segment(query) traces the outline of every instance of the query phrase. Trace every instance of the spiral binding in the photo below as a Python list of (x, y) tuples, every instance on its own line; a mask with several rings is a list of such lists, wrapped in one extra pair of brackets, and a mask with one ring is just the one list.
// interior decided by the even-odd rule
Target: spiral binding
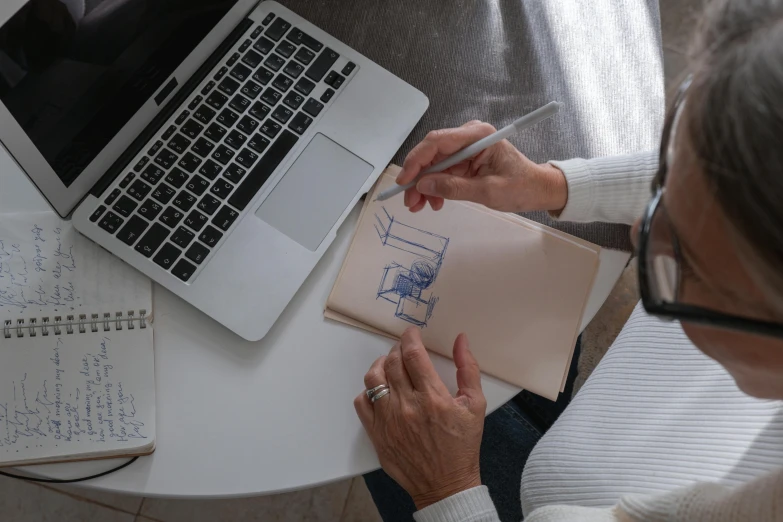
[(47, 317), (42, 317), (39, 322), (37, 318), (10, 320), (5, 320), (3, 327), (3, 336), (7, 339), (14, 337), (25, 337), (25, 332), (28, 337), (48, 336), (51, 332), (55, 335), (62, 335), (63, 329), (68, 336), (76, 331), (80, 333), (86, 333), (88, 325), (91, 332), (98, 332), (101, 325), (104, 331), (112, 331), (112, 324), (115, 331), (120, 331), (124, 328), (131, 330), (135, 329), (137, 322), (140, 329), (146, 329), (149, 318), (145, 309), (140, 309), (137, 317), (135, 311), (115, 312), (113, 319), (111, 313), (104, 313), (102, 317), (95, 313), (88, 318), (86, 314), (66, 315), (63, 321), (63, 316), (54, 316), (52, 321)]

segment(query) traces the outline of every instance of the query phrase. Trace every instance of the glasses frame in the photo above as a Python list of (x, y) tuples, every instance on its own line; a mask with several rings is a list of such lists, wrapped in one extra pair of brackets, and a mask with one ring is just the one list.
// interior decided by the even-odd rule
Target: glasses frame
[[(676, 121), (676, 116), (684, 101), (686, 92), (691, 82), (691, 75), (680, 86), (663, 131), (660, 154), (659, 168), (653, 184), (654, 195), (647, 206), (641, 220), (638, 242), (638, 265), (639, 285), (642, 303), (645, 309), (649, 314), (665, 319), (698, 324), (706, 326), (779, 338), (783, 338), (783, 324), (754, 319), (715, 311), (707, 308), (675, 302), (671, 303), (654, 299), (650, 284), (651, 272), (647, 263), (653, 219), (656, 213), (666, 209), (660, 207), (663, 199), (664, 183), (668, 169), (668, 153), (672, 131)], [(679, 280), (681, 276), (682, 256), (678, 238), (672, 229), (672, 246), (678, 268), (678, 292), (681, 285)]]

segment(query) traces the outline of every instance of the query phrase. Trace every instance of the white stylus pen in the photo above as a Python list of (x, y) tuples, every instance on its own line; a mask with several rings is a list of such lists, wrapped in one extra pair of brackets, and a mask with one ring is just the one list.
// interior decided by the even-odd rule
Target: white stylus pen
[(433, 173), (441, 172), (477, 154), (487, 148), (507, 138), (518, 131), (532, 126), (556, 114), (564, 104), (554, 101), (516, 120), (511, 124), (492, 134), (462, 149), (441, 162), (430, 167), (421, 173), (411, 182), (405, 185), (396, 185), (382, 192), (376, 197), (375, 201), (384, 201), (415, 186), (422, 176)]

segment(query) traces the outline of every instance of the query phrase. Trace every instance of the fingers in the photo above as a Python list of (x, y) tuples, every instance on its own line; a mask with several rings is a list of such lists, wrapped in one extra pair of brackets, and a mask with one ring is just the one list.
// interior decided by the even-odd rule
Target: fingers
[(387, 356), (383, 366), (389, 386), (393, 390), (395, 394), (400, 394), (404, 395), (412, 392), (413, 388), (412, 384), (402, 360), (401, 343), (397, 342), (392, 348)]
[[(354, 399), (354, 407), (366, 431), (370, 432), (375, 422), (375, 413), (371, 402), (364, 391)], [(386, 384), (386, 376), (384, 370), (384, 366), (387, 356), (381, 356), (373, 363), (364, 378), (364, 382), (366, 389), (370, 389), (382, 384)]]
[(482, 390), (480, 369), (478, 364), (470, 350), (467, 336), (463, 333), (456, 338), (453, 349), (453, 359), (457, 370), (456, 377), (458, 388), (457, 397), (467, 397), (473, 405), (478, 408), (485, 409), (486, 405)]
[(421, 339), (420, 329), (413, 327), (409, 327), (403, 334), (401, 338), (401, 354), (404, 365), (414, 389), (418, 391), (428, 391), (433, 390), (448, 393), (447, 389), (435, 369)]
[(460, 177), (447, 174), (432, 174), (423, 177), (417, 184), (416, 188), (419, 193), (428, 198), (438, 198), (442, 199), (470, 201), (483, 204), (491, 208), (498, 192), (502, 192), (501, 180), (490, 177)]
[(387, 356), (381, 356), (373, 363), (364, 377), (364, 382), (366, 389), (370, 389), (382, 384), (387, 384), (387, 378), (385, 373), (384, 366)]

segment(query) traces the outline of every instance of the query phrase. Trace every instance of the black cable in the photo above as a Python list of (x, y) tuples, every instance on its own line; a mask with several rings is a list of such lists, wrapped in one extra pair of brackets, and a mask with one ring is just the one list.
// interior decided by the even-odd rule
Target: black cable
[(59, 484), (80, 482), (101, 477), (120, 470), (130, 465), (138, 459), (138, 456), (132, 458), (127, 462), (117, 467), (95, 475), (74, 479), (49, 479), (29, 477), (11, 474), (6, 472), (0, 471), (0, 475), (12, 478), (34, 482), (49, 483), (55, 483)]

